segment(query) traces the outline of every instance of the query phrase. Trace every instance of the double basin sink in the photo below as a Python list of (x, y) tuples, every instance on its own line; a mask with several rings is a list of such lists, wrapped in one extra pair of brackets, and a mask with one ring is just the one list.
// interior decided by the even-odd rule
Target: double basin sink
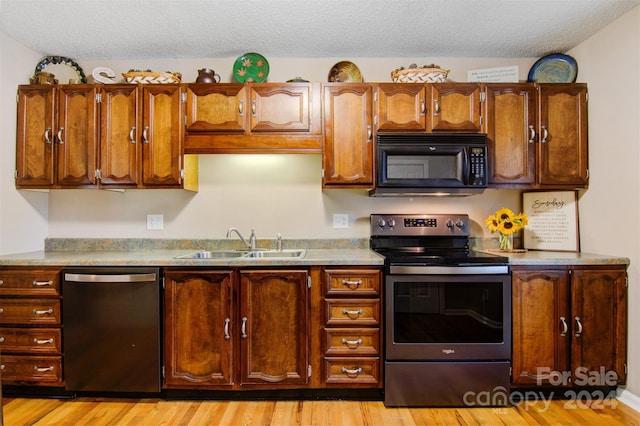
[(258, 249), (256, 250), (224, 250), (200, 251), (184, 255), (178, 256), (177, 259), (214, 259), (237, 258), (242, 258), (246, 259), (257, 258), (284, 259), (294, 259), (303, 258), (306, 254), (306, 250), (300, 249), (270, 250), (264, 250)]

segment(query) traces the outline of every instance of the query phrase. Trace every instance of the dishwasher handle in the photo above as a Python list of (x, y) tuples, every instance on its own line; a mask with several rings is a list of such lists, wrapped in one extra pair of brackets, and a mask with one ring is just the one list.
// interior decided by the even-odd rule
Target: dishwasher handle
[(130, 274), (87, 274), (65, 273), (64, 277), (65, 281), (72, 282), (95, 283), (131, 282), (148, 282), (156, 280), (156, 273), (142, 273), (138, 274), (134, 273)]

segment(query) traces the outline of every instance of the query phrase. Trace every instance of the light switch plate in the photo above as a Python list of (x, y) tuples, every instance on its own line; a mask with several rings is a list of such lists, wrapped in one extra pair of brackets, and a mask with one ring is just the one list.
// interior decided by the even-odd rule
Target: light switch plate
[(163, 230), (163, 215), (161, 214), (148, 214), (147, 217), (147, 230)]
[(340, 229), (344, 229), (349, 227), (349, 219), (348, 214), (334, 214), (333, 217), (333, 228)]

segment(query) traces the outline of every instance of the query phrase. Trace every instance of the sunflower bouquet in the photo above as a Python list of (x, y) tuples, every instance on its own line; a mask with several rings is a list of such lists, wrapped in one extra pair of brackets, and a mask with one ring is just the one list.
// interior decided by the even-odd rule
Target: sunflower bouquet
[(516, 215), (510, 208), (501, 208), (494, 214), (489, 216), (485, 221), (486, 225), (492, 233), (499, 232), (499, 245), (501, 250), (511, 250), (513, 242), (512, 235), (525, 227), (528, 223), (528, 218), (526, 214), (522, 213)]

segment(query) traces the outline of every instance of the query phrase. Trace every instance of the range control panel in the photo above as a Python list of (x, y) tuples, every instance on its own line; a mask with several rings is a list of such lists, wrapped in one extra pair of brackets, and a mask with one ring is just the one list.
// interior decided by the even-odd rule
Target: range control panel
[(469, 216), (465, 214), (373, 214), (370, 216), (371, 222), (371, 236), (377, 236), (470, 236)]

